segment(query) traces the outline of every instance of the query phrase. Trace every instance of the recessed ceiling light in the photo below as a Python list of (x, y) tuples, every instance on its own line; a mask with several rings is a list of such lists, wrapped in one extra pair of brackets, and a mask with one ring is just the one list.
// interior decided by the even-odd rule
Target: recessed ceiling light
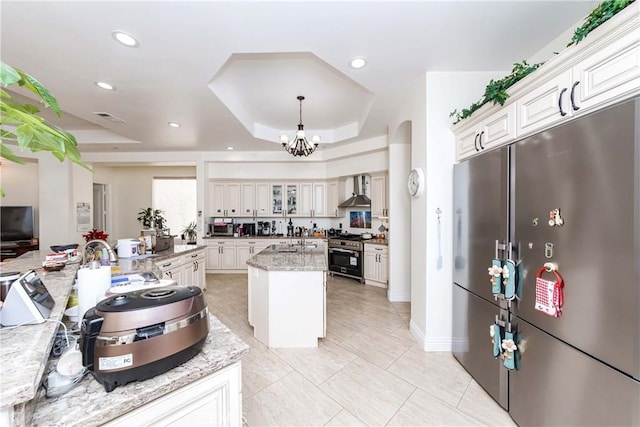
[(173, 122), (168, 122), (168, 124), (170, 127), (179, 128), (181, 125), (179, 123)]
[(234, 150), (234, 147), (230, 146), (227, 146), (226, 149), (230, 151)]
[(355, 69), (359, 69), (364, 67), (367, 63), (366, 59), (359, 57), (355, 57), (357, 58), (353, 58), (350, 62), (350, 66)]
[(115, 90), (115, 87), (108, 83), (99, 81), (100, 82), (95, 82), (96, 86), (97, 86), (102, 89), (107, 90)]
[(113, 31), (111, 34), (114, 39), (119, 42), (126, 46), (131, 47), (137, 47), (139, 46), (139, 42), (131, 35), (127, 33), (120, 31)]

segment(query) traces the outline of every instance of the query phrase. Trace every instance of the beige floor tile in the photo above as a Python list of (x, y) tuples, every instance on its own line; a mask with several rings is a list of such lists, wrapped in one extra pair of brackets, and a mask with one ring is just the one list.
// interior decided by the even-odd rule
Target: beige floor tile
[(418, 389), (411, 396), (408, 400), (398, 411), (389, 422), (387, 426), (473, 426), (482, 424), (431, 395)]
[(511, 426), (516, 425), (507, 412), (480, 387), (476, 381), (472, 379), (457, 408), (461, 411), (480, 421), (488, 425)]
[(395, 310), (399, 313), (411, 313), (411, 303), (409, 302), (393, 302), (391, 304)]
[(411, 333), (408, 325), (403, 325), (389, 334), (392, 336), (400, 339), (407, 343), (411, 344), (413, 346), (418, 346), (420, 345), (416, 339)]
[(290, 366), (305, 377), (308, 380), (317, 386), (339, 371), (351, 361), (355, 359), (355, 355), (345, 350), (333, 342), (326, 340), (320, 340), (318, 348), (290, 349), (271, 349), (277, 354)]
[(343, 321), (338, 320), (333, 317), (328, 316), (327, 321), (326, 340), (329, 340), (335, 343), (340, 343), (354, 335), (360, 331), (362, 328), (356, 325), (348, 319), (346, 319)]
[(357, 427), (366, 426), (366, 424), (350, 413), (346, 410), (342, 410), (342, 411), (327, 423), (324, 427)]
[(414, 347), (408, 351), (389, 367), (387, 371), (432, 394), (453, 407), (457, 406), (471, 379), (470, 375), (463, 369), (450, 353), (425, 352), (421, 349)]
[(341, 347), (350, 352), (374, 364), (382, 369), (386, 369), (405, 352), (411, 347), (411, 344), (385, 333), (367, 328), (340, 343)]
[(243, 410), (248, 426), (321, 426), (325, 424), (338, 414), (342, 409), (337, 403), (328, 397), (312, 384), (298, 373), (294, 372), (243, 401)]
[(293, 372), (293, 369), (276, 354), (271, 351), (249, 351), (251, 352), (242, 359), (242, 372), (243, 400), (258, 392), (273, 383)]
[(396, 377), (368, 362), (358, 358), (324, 383), (319, 388), (345, 408), (352, 414), (369, 425), (384, 425), (402, 405), (415, 389), (414, 386)]

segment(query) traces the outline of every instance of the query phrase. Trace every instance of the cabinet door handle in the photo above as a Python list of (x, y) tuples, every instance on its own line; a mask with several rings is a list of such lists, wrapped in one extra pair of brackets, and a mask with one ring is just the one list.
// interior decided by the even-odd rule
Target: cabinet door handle
[(482, 137), (484, 133), (484, 131), (482, 131), (479, 136), (478, 141), (478, 145), (479, 145), (481, 150), (485, 149), (484, 148), (482, 145)]
[(559, 95), (558, 104), (559, 111), (561, 116), (563, 116), (563, 117), (567, 115), (567, 113), (563, 111), (562, 106), (562, 98), (564, 94), (567, 90), (567, 88), (563, 88), (560, 93)]
[(477, 142), (479, 135), (480, 134), (476, 134), (474, 140), (474, 147), (476, 152), (480, 151), (477, 146)]
[(169, 271), (167, 272), (166, 273), (169, 278), (172, 278), (172, 272)]
[(579, 85), (580, 81), (576, 81), (572, 86), (570, 94), (570, 99), (572, 107), (573, 110), (576, 111), (580, 109), (580, 107), (575, 104), (575, 100), (574, 96), (576, 87)]

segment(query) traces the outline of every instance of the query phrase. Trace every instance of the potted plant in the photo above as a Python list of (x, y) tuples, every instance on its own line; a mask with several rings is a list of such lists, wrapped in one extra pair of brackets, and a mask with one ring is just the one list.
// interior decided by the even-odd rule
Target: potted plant
[(187, 240), (187, 244), (196, 244), (197, 234), (197, 225), (196, 221), (194, 221), (185, 226), (185, 227), (181, 232), (181, 236), (183, 240)]
[(147, 208), (141, 208), (138, 214), (137, 220), (141, 223), (144, 229), (149, 229), (153, 225), (155, 229), (162, 229), (166, 220), (162, 215), (163, 211), (149, 207)]

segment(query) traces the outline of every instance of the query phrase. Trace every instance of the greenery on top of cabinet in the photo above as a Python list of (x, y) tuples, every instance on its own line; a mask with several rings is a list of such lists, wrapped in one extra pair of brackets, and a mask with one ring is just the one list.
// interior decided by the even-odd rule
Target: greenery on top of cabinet
[(469, 108), (463, 109), (459, 112), (455, 110), (450, 113), (450, 117), (455, 117), (455, 123), (472, 115), (478, 109), (487, 103), (491, 101), (494, 105), (498, 104), (503, 105), (509, 96), (507, 89), (520, 80), (535, 70), (544, 63), (540, 63), (531, 65), (524, 60), (520, 63), (515, 63), (511, 74), (501, 79), (496, 81), (492, 79), (486, 87), (483, 98), (477, 102), (472, 104)]
[(605, 0), (586, 17), (582, 26), (578, 27), (575, 31), (570, 43), (567, 44), (567, 47), (578, 43), (582, 40), (593, 30), (635, 1), (636, 0)]
[[(454, 124), (469, 117), (477, 110), (488, 102), (503, 105), (509, 96), (506, 90), (514, 84), (541, 66), (544, 62), (531, 65), (524, 61), (515, 64), (511, 74), (498, 81), (491, 80), (486, 88), (482, 99), (459, 111), (457, 109), (451, 112), (449, 116), (455, 118)], [(593, 30), (611, 18), (630, 4), (635, 2), (635, 0), (604, 0), (601, 4), (592, 11), (585, 19), (583, 25), (576, 29), (570, 43), (566, 46), (570, 46), (578, 43), (582, 40)]]

